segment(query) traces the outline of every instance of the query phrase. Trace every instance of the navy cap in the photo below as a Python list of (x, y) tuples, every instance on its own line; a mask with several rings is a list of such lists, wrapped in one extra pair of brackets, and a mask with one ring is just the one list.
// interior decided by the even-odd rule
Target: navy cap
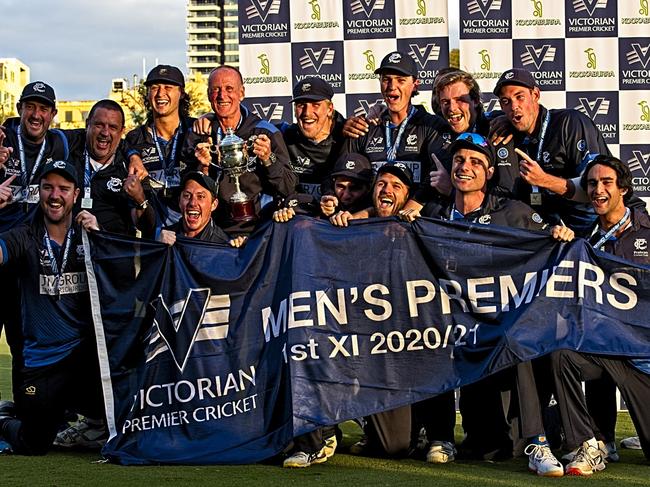
[(35, 81), (37, 82), (30, 83), (25, 86), (20, 97), (19, 102), (22, 102), (31, 99), (36, 99), (44, 102), (52, 107), (56, 107), (56, 98), (54, 90), (50, 85), (40, 81)]
[(393, 51), (385, 56), (382, 60), (380, 67), (375, 70), (375, 74), (382, 74), (386, 72), (392, 71), (416, 78), (418, 77), (418, 71), (414, 60), (410, 56), (399, 51)]
[(72, 164), (62, 160), (48, 162), (44, 167), (39, 180), (41, 180), (49, 174), (54, 172), (63, 176), (66, 180), (73, 182), (78, 187), (78, 177), (76, 169)]
[(411, 169), (405, 164), (401, 162), (388, 162), (379, 168), (377, 172), (377, 176), (384, 173), (389, 173), (397, 177), (405, 184), (409, 187), (409, 188), (413, 186), (413, 175)]
[(518, 68), (513, 68), (502, 73), (494, 89), (493, 93), (498, 97), (502, 87), (508, 85), (516, 85), (525, 87), (531, 89), (538, 87), (536, 80), (530, 72), (524, 69)]
[(333, 89), (330, 84), (321, 78), (317, 77), (306, 77), (294, 86), (293, 91), (293, 97), (292, 102), (305, 101), (314, 101), (331, 100), (334, 94)]
[(218, 194), (218, 184), (215, 180), (199, 171), (192, 171), (185, 174), (182, 179), (180, 187), (182, 191), (189, 180), (192, 180), (196, 182), (206, 189), (216, 198)]
[(488, 167), (494, 166), (494, 148), (490, 142), (484, 137), (478, 134), (471, 132), (464, 132), (458, 136), (450, 146), (448, 151), (453, 155), (458, 149), (465, 148), (479, 152), (485, 155), (488, 159)]
[(370, 184), (373, 179), (373, 173), (371, 164), (366, 157), (358, 153), (347, 153), (338, 158), (334, 166), (331, 176), (333, 179), (337, 177), (342, 176), (357, 180), (364, 183)]
[(148, 74), (144, 84), (148, 86), (155, 83), (165, 83), (179, 86), (184, 88), (185, 84), (185, 80), (181, 71), (176, 67), (169, 65), (156, 65)]

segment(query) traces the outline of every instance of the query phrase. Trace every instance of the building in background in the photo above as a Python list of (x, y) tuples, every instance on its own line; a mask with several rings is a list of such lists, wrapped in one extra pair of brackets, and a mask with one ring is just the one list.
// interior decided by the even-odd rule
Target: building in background
[(190, 76), (199, 73), (206, 76), (214, 67), (224, 64), (238, 66), (239, 62), (238, 45), (238, 11), (237, 0), (187, 0), (187, 64)]
[(23, 87), (30, 82), (30, 68), (19, 60), (15, 58), (0, 58), (0, 121), (12, 116), (17, 115), (16, 104), (20, 97)]
[(91, 108), (96, 102), (95, 100), (69, 101), (57, 100), (57, 113), (52, 127), (64, 129), (69, 129), (84, 128), (87, 116)]

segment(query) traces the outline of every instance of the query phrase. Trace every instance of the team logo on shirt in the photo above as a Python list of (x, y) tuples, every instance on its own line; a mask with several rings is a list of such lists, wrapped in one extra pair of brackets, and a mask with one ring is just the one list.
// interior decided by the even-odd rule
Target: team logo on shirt
[(536, 212), (531, 215), (531, 219), (536, 223), (541, 224), (543, 221), (542, 217)]
[(383, 152), (384, 148), (383, 139), (382, 135), (377, 137), (373, 137), (369, 139), (369, 142), (367, 147), (366, 148), (366, 152), (368, 153), (372, 153)]
[(291, 162), (292, 169), (297, 173), (301, 174), (306, 172), (307, 168), (311, 165), (311, 161), (309, 157), (297, 156), (295, 162), (293, 159)]
[(122, 186), (122, 182), (119, 178), (113, 177), (112, 177), (107, 181), (106, 188), (113, 192), (118, 192), (121, 190)]
[(550, 153), (546, 151), (544, 151), (542, 155), (542, 159), (544, 164), (549, 164), (550, 162), (551, 156), (550, 158)]
[(587, 147), (586, 141), (584, 139), (580, 139), (576, 144), (576, 149), (577, 147), (578, 151), (583, 152)]
[(501, 159), (507, 159), (509, 155), (509, 152), (507, 148), (503, 147), (497, 150), (497, 157)]
[(491, 215), (487, 214), (485, 215), (481, 215), (483, 216), (479, 217), (478, 222), (481, 224), (490, 224), (491, 222)]
[(639, 238), (635, 240), (634, 245), (635, 249), (638, 250), (642, 251), (647, 250), (648, 246), (647, 245), (647, 240), (644, 238)]

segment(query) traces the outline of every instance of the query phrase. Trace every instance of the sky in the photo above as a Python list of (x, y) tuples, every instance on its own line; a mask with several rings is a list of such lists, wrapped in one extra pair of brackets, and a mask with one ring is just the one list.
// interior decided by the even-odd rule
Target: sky
[[(142, 77), (144, 57), (147, 71), (158, 63), (176, 65), (186, 72), (186, 45), (185, 22), (186, 0), (0, 0), (2, 23), (0, 30), (0, 58), (18, 58), (30, 67), (32, 81), (41, 80), (53, 86), (58, 100), (96, 100), (107, 97), (113, 78), (126, 78), (131, 81), (134, 74)], [(457, 36), (458, 0), (449, 0), (452, 37)], [(458, 40), (450, 42), (457, 47)]]

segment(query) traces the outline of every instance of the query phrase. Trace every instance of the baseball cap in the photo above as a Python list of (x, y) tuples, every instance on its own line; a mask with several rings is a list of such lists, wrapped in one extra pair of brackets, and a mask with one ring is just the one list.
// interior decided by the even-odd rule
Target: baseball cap
[(413, 186), (413, 176), (412, 172), (408, 166), (402, 162), (388, 162), (379, 168), (377, 172), (377, 176), (384, 173), (389, 173), (397, 177), (405, 184), (409, 187), (409, 188)]
[(356, 153), (347, 153), (339, 157), (335, 163), (331, 177), (333, 179), (339, 176), (343, 176), (370, 184), (373, 178), (372, 166), (368, 159), (363, 155)]
[(293, 97), (292, 102), (305, 101), (314, 101), (331, 100), (334, 94), (333, 90), (330, 84), (321, 78), (317, 77), (306, 77), (294, 86), (293, 91)]
[(386, 71), (392, 71), (396, 72), (417, 78), (418, 74), (417, 68), (414, 60), (410, 56), (399, 51), (393, 51), (385, 56), (382, 60), (380, 67), (375, 70), (375, 74), (382, 74)]
[(185, 81), (182, 72), (176, 67), (169, 65), (156, 65), (148, 74), (144, 84), (147, 86), (158, 82), (162, 82), (183, 87), (185, 86)]
[(69, 181), (73, 182), (78, 187), (78, 179), (77, 172), (75, 168), (72, 164), (62, 160), (48, 162), (44, 167), (39, 180), (43, 179), (47, 175), (54, 172), (62, 176)]
[(449, 148), (449, 152), (453, 155), (459, 148), (465, 148), (479, 152), (483, 154), (488, 158), (489, 166), (490, 167), (494, 165), (494, 150), (492, 144), (484, 137), (476, 133), (470, 132), (464, 132), (457, 136), (457, 137), (452, 143)]
[(182, 191), (188, 181), (191, 180), (195, 181), (210, 192), (212, 196), (216, 198), (218, 194), (218, 184), (215, 180), (199, 171), (192, 171), (185, 174), (182, 179), (180, 187)]
[(56, 98), (54, 90), (51, 86), (41, 81), (37, 81), (27, 84), (23, 90), (19, 102), (22, 102), (31, 99), (37, 99), (44, 102), (52, 107), (56, 107)]
[(531, 89), (538, 87), (536, 80), (530, 72), (524, 69), (518, 68), (513, 68), (502, 73), (494, 89), (493, 93), (498, 97), (502, 87), (508, 85), (516, 85), (525, 87)]

